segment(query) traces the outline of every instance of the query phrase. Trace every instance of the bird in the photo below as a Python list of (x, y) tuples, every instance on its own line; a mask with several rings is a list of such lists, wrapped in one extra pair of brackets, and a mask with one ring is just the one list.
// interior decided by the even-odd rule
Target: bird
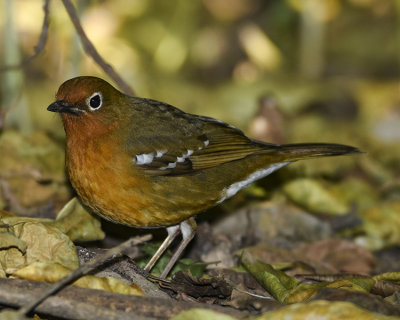
[(55, 100), (46, 109), (60, 114), (66, 135), (65, 163), (70, 182), (81, 202), (94, 213), (107, 220), (132, 227), (145, 228), (166, 228), (168, 235), (144, 269), (149, 272), (161, 256), (176, 238), (181, 235), (181, 240), (160, 277), (165, 279), (185, 248), (194, 237), (196, 230), (195, 216), (233, 196), (241, 189), (281, 168), (299, 160), (323, 156), (334, 156), (361, 153), (357, 148), (345, 145), (326, 143), (275, 144), (258, 141), (248, 137), (239, 129), (229, 124), (211, 117), (189, 114), (169, 104), (154, 100), (125, 95), (104, 80), (93, 76), (79, 76), (66, 81), (59, 87)]

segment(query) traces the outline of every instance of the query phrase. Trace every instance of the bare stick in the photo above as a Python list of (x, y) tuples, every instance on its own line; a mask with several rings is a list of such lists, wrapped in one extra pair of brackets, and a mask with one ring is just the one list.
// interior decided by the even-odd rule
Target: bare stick
[(125, 250), (130, 247), (144, 242), (150, 240), (152, 236), (150, 234), (139, 237), (132, 238), (113, 248), (108, 250), (105, 254), (99, 256), (86, 263), (63, 278), (50, 287), (49, 289), (45, 291), (36, 299), (19, 310), (18, 313), (22, 315), (26, 315), (32, 311), (48, 297), (56, 293), (66, 286), (74, 281), (81, 276), (87, 273), (103, 263), (107, 260), (112, 259), (121, 254)]
[(34, 54), (26, 58), (20, 63), (16, 65), (14, 65), (4, 66), (0, 68), (0, 72), (4, 72), (8, 71), (22, 68), (33, 60), (44, 50), (47, 40), (49, 24), (50, 20), (49, 19), (49, 6), (50, 0), (45, 0), (44, 3), (43, 7), (44, 15), (43, 23), (41, 33), (37, 44), (34, 48)]
[[(247, 312), (240, 311), (228, 306), (219, 306), (215, 304), (172, 300), (158, 297), (139, 296), (115, 293), (107, 291), (83, 288), (75, 286), (70, 286), (55, 295), (50, 297), (35, 309), (35, 313), (38, 313), (48, 318), (65, 319), (108, 320), (126, 320), (159, 319), (157, 320), (169, 319), (183, 311), (198, 308), (213, 310), (217, 312), (227, 314), (239, 319), (249, 316)], [(18, 279), (0, 278), (0, 305), (3, 307), (15, 308), (22, 306), (52, 285), (42, 282), (33, 281)]]
[(70, 0), (62, 0), (67, 12), (79, 36), (82, 43), (84, 49), (87, 54), (91, 56), (96, 63), (102, 68), (107, 75), (114, 80), (124, 93), (129, 95), (134, 96), (134, 92), (130, 87), (115, 71), (112, 66), (105, 61), (100, 55), (85, 33), (80, 23), (79, 18), (75, 9), (73, 5)]

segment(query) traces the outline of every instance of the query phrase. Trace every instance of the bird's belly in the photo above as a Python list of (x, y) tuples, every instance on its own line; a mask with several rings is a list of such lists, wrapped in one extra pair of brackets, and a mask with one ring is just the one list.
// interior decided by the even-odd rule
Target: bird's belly
[[(175, 199), (168, 197), (160, 192), (153, 181), (148, 177), (133, 172), (134, 168), (124, 165), (130, 159), (106, 159), (103, 157), (92, 157), (93, 152), (86, 152), (78, 157), (76, 155), (72, 158), (67, 159), (67, 167), (71, 183), (83, 203), (91, 209), (96, 214), (107, 220), (126, 225), (136, 227), (160, 227), (178, 224), (198, 212), (192, 209), (174, 205), (176, 203)], [(91, 156), (86, 157), (87, 153)]]

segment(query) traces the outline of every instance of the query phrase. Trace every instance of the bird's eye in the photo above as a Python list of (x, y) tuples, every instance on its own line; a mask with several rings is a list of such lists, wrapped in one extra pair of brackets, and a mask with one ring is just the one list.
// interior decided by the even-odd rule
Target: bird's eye
[(97, 92), (92, 95), (92, 96), (88, 98), (87, 103), (89, 107), (91, 110), (95, 110), (99, 109), (102, 105), (102, 97), (100, 93), (98, 92)]

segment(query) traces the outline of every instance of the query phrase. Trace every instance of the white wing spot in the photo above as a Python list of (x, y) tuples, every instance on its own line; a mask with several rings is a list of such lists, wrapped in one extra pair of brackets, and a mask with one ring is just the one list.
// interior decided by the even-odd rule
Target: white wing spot
[[(194, 152), (193, 150), (188, 149), (187, 152), (182, 155), (177, 157), (175, 162), (171, 162), (167, 164), (169, 165), (162, 167), (160, 167), (159, 170), (164, 170), (169, 169), (176, 168), (178, 162), (179, 163), (185, 162), (185, 160), (189, 158)], [(156, 157), (163, 157), (161, 156), (167, 152), (168, 151), (157, 151)]]
[(167, 154), (167, 150), (159, 150), (161, 151), (157, 151), (156, 156), (156, 158), (159, 158), (162, 157), (166, 152)]
[(173, 163), (169, 163), (167, 167), (168, 168), (175, 168), (176, 166), (176, 162), (171, 162)]
[(209, 140), (207, 140), (203, 142), (206, 147), (209, 145)]
[(138, 165), (142, 165), (149, 164), (153, 161), (154, 157), (154, 154), (152, 153), (147, 153), (149, 154), (144, 154), (136, 155), (135, 158), (136, 159), (135, 163)]
[(175, 168), (176, 166), (176, 162), (172, 162), (167, 164), (169, 165), (167, 166), (158, 168), (160, 169), (158, 170), (163, 170)]
[(180, 157), (177, 157), (177, 162), (179, 163), (183, 162), (192, 155), (194, 151), (189, 149), (188, 148), (187, 152)]
[(277, 163), (270, 166), (266, 168), (256, 171), (251, 174), (244, 180), (237, 182), (234, 183), (227, 188), (223, 189), (222, 196), (221, 199), (216, 203), (220, 203), (236, 194), (238, 191), (254, 182), (255, 181), (265, 177), (270, 174), (279, 169), (291, 163), (292, 162), (283, 162), (281, 163)]

